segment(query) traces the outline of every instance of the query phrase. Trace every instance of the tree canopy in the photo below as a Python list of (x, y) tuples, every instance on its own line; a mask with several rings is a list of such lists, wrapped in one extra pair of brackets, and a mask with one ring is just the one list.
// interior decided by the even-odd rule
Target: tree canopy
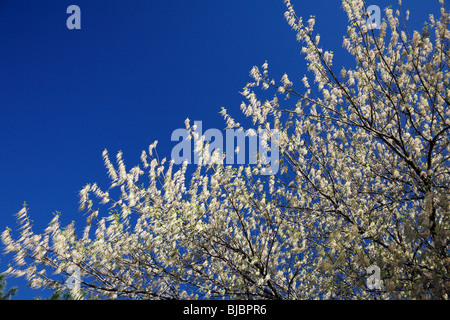
[[(449, 66), (449, 14), (442, 0), (439, 18), (430, 14), (425, 30), (408, 31), (409, 12), (386, 8), (379, 30), (369, 25), (366, 4), (361, 0), (343, 0), (342, 5), (348, 17), (347, 35), (343, 39), (343, 46), (354, 61), (354, 67), (336, 69), (333, 63), (333, 52), (321, 48), (313, 16), (306, 21), (297, 15), (290, 1), (286, 0), (285, 18), (299, 40), (310, 73), (296, 86), (286, 73), (279, 82), (270, 77), (267, 62), (250, 70), (251, 81), (241, 90), (245, 101), (240, 105), (244, 116), (252, 120), (255, 130), (266, 130), (266, 143), (277, 143), (279, 155), (279, 172), (263, 176), (264, 160), (252, 165), (226, 165), (219, 161), (199, 163), (191, 177), (187, 177), (188, 162), (178, 166), (169, 159), (157, 157), (155, 142), (141, 155), (142, 165), (127, 170), (120, 151), (113, 165), (106, 149), (102, 155), (112, 184), (105, 191), (95, 183), (86, 185), (80, 192), (81, 209), (89, 214), (82, 235), (77, 235), (74, 224), (62, 227), (57, 214), (42, 234), (34, 234), (26, 206), (16, 215), (22, 230), (16, 241), (10, 228), (1, 233), (7, 252), (14, 252), (16, 265), (8, 269), (7, 274), (27, 277), (33, 287), (62, 288), (69, 277), (78, 284), (71, 287), (73, 296), (87, 291), (92, 297), (147, 299), (369, 299), (449, 299), (449, 224), (450, 79)], [(367, 285), (369, 266), (377, 266), (380, 271), (380, 286), (376, 288)], [(186, 125), (193, 139), (201, 142), (200, 153), (208, 151), (208, 140), (197, 136), (187, 120)], [(222, 112), (228, 128), (245, 129), (223, 108)], [(80, 271), (74, 280), (74, 270)]]

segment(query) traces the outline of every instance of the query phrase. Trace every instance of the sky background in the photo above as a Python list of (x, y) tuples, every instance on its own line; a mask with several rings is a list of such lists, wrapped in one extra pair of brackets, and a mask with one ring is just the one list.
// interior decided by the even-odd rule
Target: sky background
[[(185, 118), (203, 121), (203, 130), (211, 128), (225, 129), (225, 123), (219, 112), (223, 106), (237, 119), (243, 119), (239, 107), (243, 98), (239, 93), (249, 80), (249, 70), (255, 65), (260, 66), (267, 60), (269, 65), (269, 75), (278, 81), (285, 71), (294, 84), (299, 84), (306, 73), (306, 66), (294, 33), (284, 19), (285, 7), (282, 0), (185, 0), (161, 1), (139, 0), (39, 0), (0, 0), (0, 233), (8, 226), (13, 229), (13, 235), (18, 236), (14, 214), (20, 210), (24, 201), (28, 204), (36, 233), (42, 233), (55, 211), (61, 212), (63, 226), (75, 220), (80, 231), (84, 227), (83, 216), (78, 210), (78, 191), (88, 183), (96, 182), (105, 189), (110, 185), (101, 155), (106, 147), (112, 159), (120, 149), (124, 152), (125, 163), (128, 169), (140, 163), (140, 154), (155, 140), (159, 141), (157, 151), (160, 156), (168, 158), (176, 142), (171, 142), (171, 132), (183, 127)], [(298, 15), (308, 19), (310, 15), (316, 15), (316, 30), (321, 36), (321, 45), (335, 53), (334, 65), (340, 69), (341, 65), (352, 66), (352, 61), (342, 47), (342, 38), (345, 34), (347, 18), (337, 0), (318, 1), (291, 0)], [(429, 13), (436, 10), (439, 1), (403, 0), (403, 8), (411, 11), (411, 25), (419, 29)], [(8, 278), (8, 287), (19, 286), (15, 299), (31, 299), (37, 296), (48, 297), (52, 292), (28, 289), (24, 279)], [(81, 30), (68, 30), (66, 8), (73, 3), (81, 8)], [(388, 1), (375, 0), (366, 2), (383, 8), (391, 4), (397, 9), (397, 0)], [(0, 255), (0, 272), (6, 270), (12, 256)]]

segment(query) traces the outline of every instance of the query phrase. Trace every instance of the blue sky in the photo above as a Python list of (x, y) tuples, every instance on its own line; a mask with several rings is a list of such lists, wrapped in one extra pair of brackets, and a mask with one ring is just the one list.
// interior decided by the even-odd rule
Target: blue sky
[[(306, 72), (300, 45), (283, 17), (285, 9), (282, 0), (177, 1), (121, 0), (40, 0), (0, 0), (0, 232), (6, 227), (17, 228), (13, 214), (20, 210), (25, 200), (29, 206), (35, 232), (42, 232), (56, 210), (61, 212), (64, 224), (76, 220), (81, 229), (83, 222), (82, 215), (78, 210), (78, 192), (86, 183), (97, 182), (104, 188), (109, 185), (101, 154), (106, 147), (112, 157), (121, 149), (128, 168), (138, 164), (141, 151), (155, 140), (159, 140), (158, 154), (168, 157), (175, 143), (170, 140), (172, 130), (184, 127), (185, 118), (203, 121), (203, 128), (225, 128), (225, 123), (219, 113), (222, 106), (241, 119), (239, 106), (243, 98), (239, 92), (249, 79), (248, 74), (253, 65), (261, 66), (267, 59), (271, 76), (278, 80), (286, 71), (291, 81), (298, 84)], [(341, 45), (346, 29), (346, 17), (340, 6), (340, 1), (319, 1), (291, 0), (297, 13), (307, 18), (313, 13), (316, 17), (316, 29), (321, 35), (321, 44), (335, 53), (334, 66), (352, 65)], [(431, 8), (436, 8), (438, 1), (403, 0), (403, 7), (411, 10), (411, 19), (420, 27)], [(81, 8), (81, 30), (68, 30), (66, 8), (73, 3)], [(8, 279), (8, 286), (19, 285), (18, 299), (30, 299), (38, 295), (46, 297), (49, 293), (28, 289), (24, 280)], [(397, 8), (397, 1), (366, 1), (384, 8), (390, 4)], [(5, 270), (10, 257), (0, 255), (0, 272)]]

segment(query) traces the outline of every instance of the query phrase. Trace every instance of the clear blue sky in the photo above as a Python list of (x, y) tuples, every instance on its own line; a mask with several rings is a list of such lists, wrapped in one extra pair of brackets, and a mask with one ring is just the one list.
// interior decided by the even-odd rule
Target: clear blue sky
[[(303, 57), (299, 52), (301, 47), (283, 16), (285, 8), (282, 0), (238, 0), (218, 1), (82, 0), (0, 0), (0, 232), (8, 226), (18, 235), (13, 214), (20, 210), (24, 201), (28, 202), (35, 232), (42, 232), (56, 210), (61, 212), (63, 224), (75, 220), (80, 229), (83, 225), (82, 215), (78, 210), (78, 192), (86, 183), (97, 182), (103, 187), (109, 186), (101, 154), (106, 147), (112, 156), (122, 149), (128, 168), (138, 164), (141, 151), (155, 140), (159, 140), (158, 154), (169, 157), (175, 143), (170, 140), (172, 130), (184, 127), (185, 118), (203, 121), (203, 129), (226, 127), (218, 112), (223, 105), (239, 119), (242, 97), (239, 92), (249, 79), (248, 74), (253, 65), (261, 66), (267, 59), (270, 73), (278, 81), (285, 71), (294, 83), (299, 83), (306, 71)], [(342, 47), (342, 38), (346, 30), (346, 17), (340, 6), (340, 1), (318, 1), (292, 0), (297, 13), (307, 19), (312, 13), (317, 17), (316, 27), (321, 36), (321, 44), (335, 53), (335, 65), (352, 64)], [(437, 7), (438, 1), (403, 0), (403, 7), (411, 9), (411, 18), (420, 26), (431, 9)], [(81, 8), (81, 30), (67, 30), (67, 7), (73, 3)], [(8, 286), (19, 285), (18, 299), (30, 299), (38, 295), (47, 297), (49, 293), (28, 289), (24, 280), (8, 279)], [(397, 8), (397, 1), (374, 0), (366, 2), (384, 8), (390, 4)], [(0, 255), (0, 272), (5, 270), (10, 258)]]

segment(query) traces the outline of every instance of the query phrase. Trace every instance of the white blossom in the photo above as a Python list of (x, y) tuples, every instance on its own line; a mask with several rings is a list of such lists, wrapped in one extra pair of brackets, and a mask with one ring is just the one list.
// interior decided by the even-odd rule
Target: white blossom
[[(349, 22), (343, 48), (355, 61), (350, 67), (333, 69), (333, 52), (319, 47), (321, 37), (314, 33), (315, 17), (309, 17), (305, 26), (289, 0), (285, 0), (285, 19), (300, 41), (310, 77), (304, 76), (297, 88), (285, 72), (279, 83), (269, 77), (267, 60), (260, 69), (255, 66), (250, 71), (251, 82), (243, 88), (240, 109), (245, 117), (253, 120), (253, 127), (247, 130), (248, 136), (262, 137), (261, 147), (267, 147), (277, 131), (280, 170), (274, 175), (260, 175), (266, 171), (264, 156), (258, 157), (257, 163), (234, 167), (223, 163), (223, 155), (219, 152), (210, 153), (207, 141), (186, 118), (185, 125), (202, 159), (194, 170), (188, 170), (188, 162), (176, 166), (173, 160), (157, 157), (155, 140), (141, 155), (142, 168), (136, 165), (128, 171), (121, 151), (117, 152), (115, 165), (110, 161), (107, 149), (101, 154), (112, 185), (103, 188), (96, 183), (87, 184), (79, 193), (80, 207), (86, 214), (86, 225), (80, 238), (73, 222), (62, 228), (58, 212), (41, 235), (33, 232), (27, 205), (18, 212), (19, 234), (8, 228), (0, 234), (6, 253), (14, 254), (15, 267), (8, 267), (7, 274), (26, 277), (33, 287), (61, 288), (74, 265), (80, 269), (81, 282), (77, 297), (149, 299), (198, 299), (202, 298), (257, 299), (427, 299), (448, 299), (449, 241), (450, 136), (449, 85), (450, 81), (448, 49), (450, 43), (449, 16), (442, 0), (440, 17), (429, 16), (428, 33), (407, 30), (398, 12), (388, 8), (378, 35), (367, 31), (365, 5), (363, 0), (342, 1)], [(365, 285), (365, 269), (376, 264), (382, 271), (382, 290), (373, 291)], [(228, 128), (245, 129), (224, 107), (221, 112)]]

